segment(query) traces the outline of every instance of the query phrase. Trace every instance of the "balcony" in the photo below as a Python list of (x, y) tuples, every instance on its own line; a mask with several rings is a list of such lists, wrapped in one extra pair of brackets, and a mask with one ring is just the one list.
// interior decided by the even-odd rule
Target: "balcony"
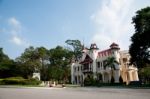
[(92, 73), (92, 68), (86, 68), (88, 69), (83, 69), (82, 72), (85, 73)]

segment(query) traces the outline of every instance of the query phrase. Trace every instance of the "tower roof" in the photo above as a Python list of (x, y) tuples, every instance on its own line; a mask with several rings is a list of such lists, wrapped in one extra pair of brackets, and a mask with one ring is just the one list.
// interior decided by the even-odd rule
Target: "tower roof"
[(92, 45), (91, 43), (90, 49), (98, 49), (97, 45), (94, 43)]
[(118, 44), (117, 44), (113, 42), (110, 46), (111, 49), (120, 49)]

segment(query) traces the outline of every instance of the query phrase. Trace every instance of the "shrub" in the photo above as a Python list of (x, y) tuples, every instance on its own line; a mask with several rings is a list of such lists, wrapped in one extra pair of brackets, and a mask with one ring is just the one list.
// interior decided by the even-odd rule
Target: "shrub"
[(98, 82), (97, 80), (93, 78), (93, 75), (88, 75), (84, 80), (84, 86), (96, 86)]
[(84, 81), (84, 86), (91, 86), (92, 84), (92, 80), (94, 80), (88, 77), (86, 77)]
[(30, 79), (28, 79), (25, 81), (27, 85), (38, 85), (42, 82), (36, 79), (32, 78)]
[(134, 86), (138, 87), (142, 85), (143, 84), (139, 81), (131, 81), (129, 84), (129, 86)]
[(10, 77), (8, 78), (4, 78), (7, 79), (18, 79), (23, 80), (25, 78), (21, 77)]
[(34, 79), (25, 79), (21, 77), (9, 77), (11, 78), (6, 78), (0, 81), (0, 84), (7, 85), (38, 85), (42, 82), (41, 81)]

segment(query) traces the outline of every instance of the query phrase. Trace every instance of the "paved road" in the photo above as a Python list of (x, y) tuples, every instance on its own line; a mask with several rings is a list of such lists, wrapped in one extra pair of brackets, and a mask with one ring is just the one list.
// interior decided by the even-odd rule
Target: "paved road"
[(11, 87), (13, 88), (8, 87), (10, 88), (0, 88), (0, 99), (150, 99), (150, 89), (125, 89), (103, 88), (19, 88)]

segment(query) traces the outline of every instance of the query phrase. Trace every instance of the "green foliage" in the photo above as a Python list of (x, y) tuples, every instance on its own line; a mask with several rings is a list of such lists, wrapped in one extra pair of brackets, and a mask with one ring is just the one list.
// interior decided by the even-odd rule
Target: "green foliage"
[(25, 81), (25, 85), (37, 85), (41, 84), (41, 81), (40, 81), (36, 79), (30, 78), (32, 79), (28, 79)]
[(9, 60), (9, 58), (5, 53), (4, 55), (3, 48), (0, 48), (0, 63), (6, 60)]
[(0, 48), (0, 78), (4, 78), (14, 76), (19, 76), (20, 75), (20, 71), (18, 67), (14, 61), (10, 59), (9, 58), (5, 53), (4, 55), (2, 48)]
[(42, 81), (43, 79), (44, 81), (48, 79), (47, 76), (48, 71), (47, 68), (48, 70), (48, 65), (47, 65), (49, 61), (48, 51), (47, 49), (43, 47), (39, 47), (35, 48), (31, 46), (30, 47), (25, 49), (24, 53), (22, 53), (22, 55), (16, 59), (17, 63), (20, 67), (23, 75), (21, 75), (25, 78), (32, 78), (33, 71), (34, 72), (40, 72), (41, 74)]
[(139, 81), (131, 81), (128, 86), (133, 86), (131, 87), (135, 86), (133, 87), (139, 87), (143, 84)]
[(84, 82), (84, 86), (92, 86), (93, 85), (92, 82), (93, 84), (93, 79), (86, 77), (88, 78), (85, 78)]
[(67, 44), (72, 46), (73, 48), (74, 55), (76, 60), (79, 60), (77, 59), (81, 58), (82, 52), (83, 47), (80, 41), (78, 40), (66, 40), (65, 43), (67, 43)]
[(112, 75), (111, 79), (111, 83), (114, 83), (114, 79), (113, 74), (114, 76), (114, 70), (116, 70), (115, 65), (115, 64), (119, 64), (114, 57), (108, 57), (106, 60), (106, 65), (105, 63), (104, 68), (109, 67), (111, 68), (111, 75)]
[(59, 80), (57, 81), (62, 80), (68, 81), (70, 78), (68, 77), (72, 77), (70, 75), (70, 66), (73, 53), (71, 51), (60, 46), (56, 46), (58, 47), (49, 50), (50, 62), (49, 69), (50, 79)]
[(38, 56), (38, 60), (40, 61), (39, 65), (40, 63), (40, 68), (35, 71), (40, 72), (41, 76), (41, 80), (45, 81), (49, 80), (48, 76), (49, 77), (48, 71), (49, 57), (48, 50), (46, 48), (42, 47), (39, 47), (35, 49), (36, 52)]
[(129, 52), (131, 56), (131, 63), (133, 63), (137, 65), (139, 69), (140, 68), (144, 67), (147, 65), (145, 64), (150, 64), (150, 41), (149, 37), (150, 29), (150, 7), (148, 7), (141, 9), (136, 12), (136, 16), (133, 17), (132, 22), (134, 24), (135, 28), (135, 32), (131, 38), (132, 44), (130, 46)]
[(139, 74), (140, 79), (141, 78), (143, 83), (149, 83), (150, 85), (150, 66), (149, 66), (142, 68), (141, 70), (140, 68)]
[(88, 75), (84, 80), (84, 86), (93, 86), (98, 85), (95, 83), (99, 82), (95, 79), (94, 79), (92, 74)]
[(34, 79), (25, 79), (21, 77), (9, 77), (11, 78), (6, 78), (0, 81), (0, 84), (5, 85), (38, 85), (42, 82), (41, 81)]
[(22, 55), (16, 59), (17, 65), (20, 65), (20, 67), (23, 73), (23, 76), (26, 78), (31, 78), (32, 77), (32, 73), (36, 71), (34, 70), (39, 70), (41, 66), (38, 53), (34, 47), (30, 46), (30, 47), (25, 49), (24, 53), (22, 53)]
[(104, 65), (105, 69), (107, 67), (112, 67), (110, 68), (115, 70), (116, 68), (115, 69), (115, 64), (119, 64), (118, 63), (114, 57), (108, 57), (106, 61), (106, 64)]
[[(3, 53), (2, 48), (0, 48), (0, 78), (5, 78), (15, 76), (20, 76), (26, 79), (31, 79), (34, 72), (40, 72), (41, 76), (41, 80), (45, 81), (52, 80), (62, 81), (67, 82), (67, 83), (71, 81), (71, 72), (70, 65), (72, 61), (72, 58), (74, 53), (70, 50), (60, 46), (58, 46), (55, 48), (49, 49), (49, 50), (43, 47), (39, 47), (35, 48), (33, 46), (29, 46), (31, 47), (26, 48), (24, 52), (14, 61), (9, 59), (9, 57)], [(7, 83), (12, 81), (7, 81), (10, 79), (3, 80)], [(23, 79), (23, 83), (27, 81), (26, 80), (24, 81)], [(16, 82), (16, 79), (15, 80)]]

